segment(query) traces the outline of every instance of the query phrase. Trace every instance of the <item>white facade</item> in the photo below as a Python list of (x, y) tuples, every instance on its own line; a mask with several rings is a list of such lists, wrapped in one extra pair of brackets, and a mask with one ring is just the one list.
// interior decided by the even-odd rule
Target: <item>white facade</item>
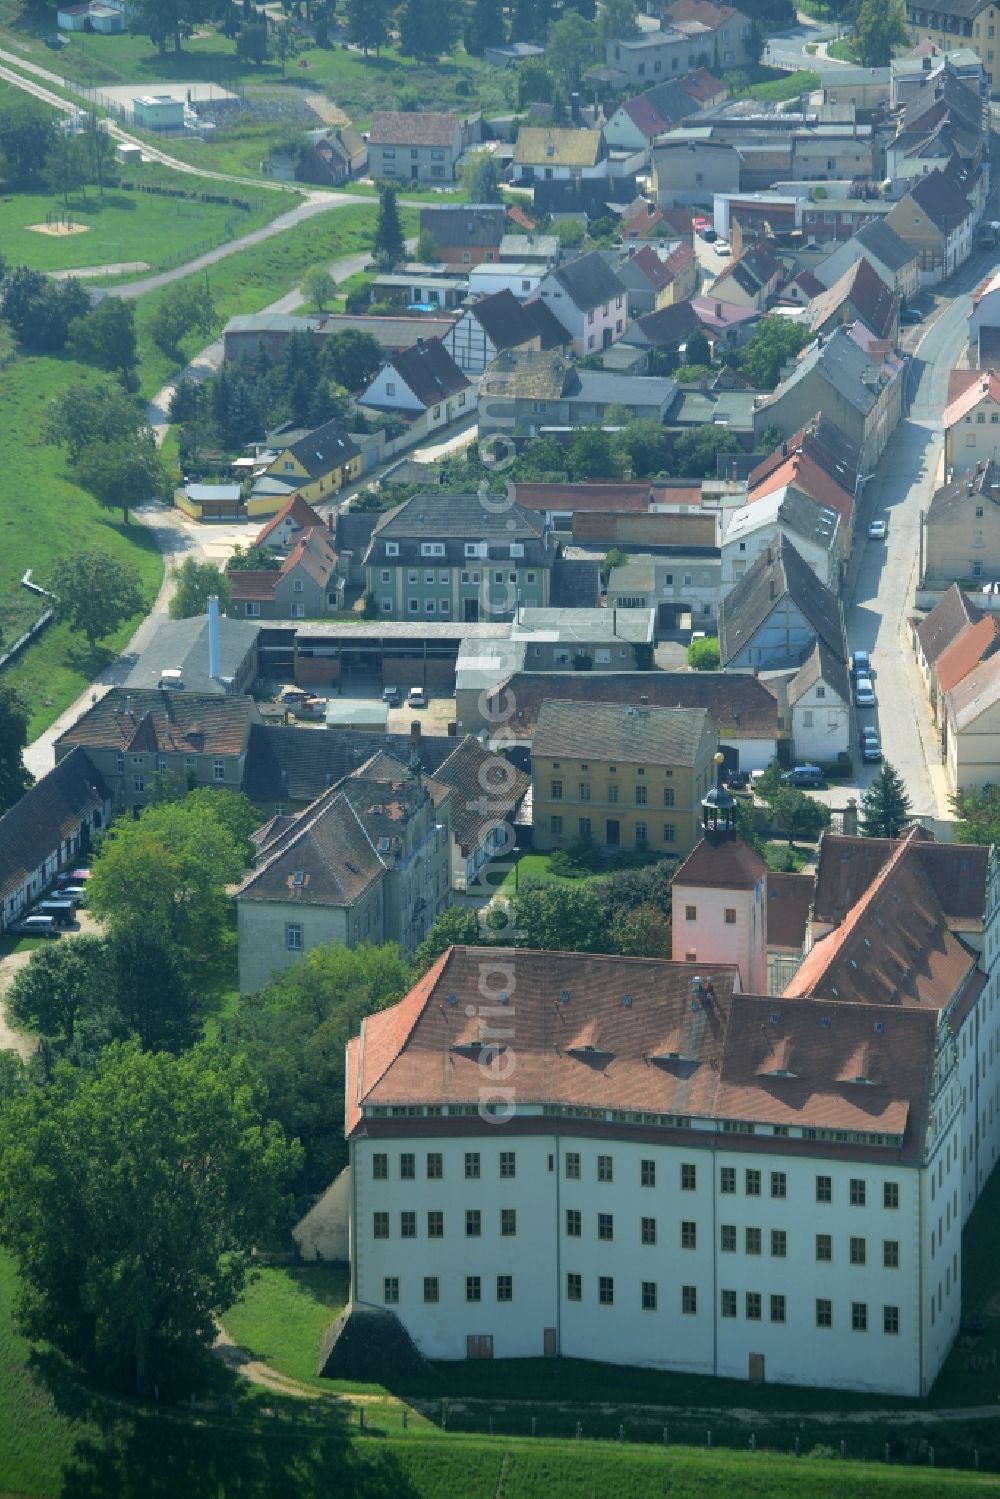
[(469, 273), (469, 294), (476, 298), (491, 295), (503, 290), (508, 290), (520, 300), (528, 300), (536, 293), (546, 273), (545, 266), (529, 263), (484, 264), (472, 268)]
[(727, 592), (740, 580), (761, 554), (783, 537), (791, 543), (828, 589), (839, 591), (839, 552), (837, 533), (840, 519), (835, 511), (816, 505), (817, 514), (827, 517), (828, 535), (824, 544), (781, 522), (780, 508), (784, 490), (779, 490), (734, 512), (729, 520), (721, 549), (721, 577), (723, 589)]
[(409, 387), (392, 364), (387, 362), (360, 398), (359, 405), (372, 408), (377, 411), (398, 411), (402, 414), (425, 416), (425, 431), (433, 431), (465, 416), (474, 409), (475, 397), (473, 390), (465, 389), (434, 404), (425, 404)]
[(725, 889), (686, 883), (681, 870), (672, 885), (672, 956), (675, 961), (733, 963), (739, 971), (741, 987), (747, 992), (763, 994), (767, 992), (766, 872), (762, 872), (755, 885), (747, 889)]
[[(352, 1143), (354, 1300), (392, 1307), (422, 1352), (432, 1358), (561, 1356), (735, 1378), (916, 1395), (925, 1393), (952, 1343), (960, 1312), (960, 1226), (956, 1213), (929, 1263), (932, 1168), (937, 1208), (958, 1192), (957, 1142), (946, 1152), (943, 1137), (926, 1171), (879, 1163), (875, 1149), (798, 1155), (761, 1139), (727, 1139), (710, 1130), (660, 1142), (587, 1138), (538, 1118), (536, 1135), (483, 1126), (465, 1136), (407, 1138), (405, 1125)], [(440, 1157), (440, 1176), (428, 1179), (428, 1155)], [(466, 1177), (466, 1156), (477, 1157), (478, 1177)]]
[(582, 355), (597, 352), (608, 347), (624, 335), (628, 324), (627, 296), (624, 291), (607, 302), (589, 310), (578, 307), (554, 275), (548, 274), (540, 282), (539, 294), (571, 336), (573, 352)]
[(849, 754), (851, 749), (851, 703), (840, 695), (831, 683), (819, 679), (790, 705), (793, 761), (799, 763), (834, 764), (841, 754)]

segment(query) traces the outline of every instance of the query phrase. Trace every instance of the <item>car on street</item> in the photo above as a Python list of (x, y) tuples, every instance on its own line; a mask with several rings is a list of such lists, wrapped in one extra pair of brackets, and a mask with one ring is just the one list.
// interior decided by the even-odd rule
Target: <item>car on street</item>
[(715, 252), (721, 256), (730, 256), (732, 252), (732, 248), (730, 242), (720, 238), (715, 240), (714, 245)]
[(716, 242), (718, 238), (717, 232), (711, 225), (707, 225), (699, 230), (700, 237), (707, 243), (711, 244)]
[(899, 320), (901, 325), (908, 326), (913, 326), (921, 324), (924, 319), (924, 315), (918, 308), (912, 307), (904, 307), (900, 313)]
[(813, 765), (803, 764), (794, 767), (781, 775), (781, 781), (785, 784), (798, 788), (811, 787), (818, 787), (823, 784), (824, 776), (821, 768)]
[(857, 650), (851, 655), (850, 668), (852, 673), (855, 677), (860, 676), (872, 677), (870, 654), (863, 650)]
[(856, 706), (864, 708), (873, 708), (876, 704), (876, 698), (871, 678), (866, 675), (857, 675), (855, 685), (855, 700)]
[(870, 522), (868, 529), (868, 535), (869, 539), (878, 540), (882, 540), (886, 539), (887, 533), (887, 524), (885, 520), (877, 519)]
[(862, 760), (867, 763), (876, 763), (881, 761), (883, 757), (877, 732), (873, 726), (867, 725), (861, 730), (860, 743)]
[(15, 934), (24, 936), (58, 938), (61, 934), (55, 919), (51, 915), (31, 914), (14, 924), (11, 929)]

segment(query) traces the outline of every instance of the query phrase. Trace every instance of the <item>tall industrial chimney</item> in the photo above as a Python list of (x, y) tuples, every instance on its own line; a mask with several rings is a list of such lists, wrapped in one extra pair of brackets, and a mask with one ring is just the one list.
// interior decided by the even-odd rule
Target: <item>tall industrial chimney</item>
[(209, 676), (214, 680), (219, 680), (221, 674), (220, 661), (219, 616), (219, 600), (217, 595), (210, 595), (207, 600), (208, 608), (208, 640), (209, 662)]

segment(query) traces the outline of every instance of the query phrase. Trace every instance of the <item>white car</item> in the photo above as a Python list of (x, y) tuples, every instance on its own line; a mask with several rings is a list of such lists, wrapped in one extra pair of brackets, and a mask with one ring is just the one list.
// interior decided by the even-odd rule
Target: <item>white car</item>
[(855, 702), (858, 707), (870, 708), (875, 706), (876, 700), (872, 682), (869, 677), (860, 675), (856, 678), (855, 693)]
[(717, 254), (727, 257), (731, 256), (732, 252), (731, 243), (724, 239), (717, 239), (714, 243), (713, 248)]
[(868, 530), (868, 535), (869, 539), (880, 540), (886, 539), (887, 533), (887, 523), (883, 520), (873, 520), (870, 524)]

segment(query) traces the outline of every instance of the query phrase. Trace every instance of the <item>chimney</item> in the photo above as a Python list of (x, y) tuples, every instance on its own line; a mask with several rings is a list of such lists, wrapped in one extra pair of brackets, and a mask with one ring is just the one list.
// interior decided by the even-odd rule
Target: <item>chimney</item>
[(418, 336), (416, 342), (417, 349), (422, 352), (424, 349), (424, 340), (422, 336)]
[(421, 725), (419, 720), (412, 720), (410, 728), (410, 738), (412, 746), (417, 746), (421, 741)]
[(787, 458), (788, 454), (788, 445), (787, 441), (782, 441), (782, 456)]
[(219, 627), (219, 600), (217, 595), (210, 595), (207, 600), (208, 606), (208, 648), (209, 660), (208, 665), (209, 675), (212, 679), (217, 681), (221, 675), (220, 660)]
[(772, 578), (769, 583), (769, 596), (771, 600), (776, 599), (777, 595), (776, 581)]
[(715, 317), (721, 320), (722, 316), (722, 304), (720, 300), (715, 303)]

